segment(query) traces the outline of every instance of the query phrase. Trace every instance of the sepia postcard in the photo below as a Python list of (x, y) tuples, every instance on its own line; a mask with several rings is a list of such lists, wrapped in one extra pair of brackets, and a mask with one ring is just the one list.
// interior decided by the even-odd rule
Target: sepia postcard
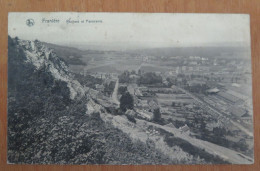
[(152, 13), (88, 13), (54, 12), (10, 12), (8, 18), (8, 140), (7, 158), (9, 164), (74, 164), (145, 165), (200, 164), (254, 164), (254, 155), (252, 88), (250, 37), (250, 16), (246, 14), (198, 14)]

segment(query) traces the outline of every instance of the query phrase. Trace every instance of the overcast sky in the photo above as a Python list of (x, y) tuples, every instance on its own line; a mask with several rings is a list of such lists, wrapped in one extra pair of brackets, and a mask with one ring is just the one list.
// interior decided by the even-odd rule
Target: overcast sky
[[(250, 45), (250, 40), (249, 15), (241, 14), (193, 14), (147, 13), (60, 13), (9, 13), (8, 32), (11, 37), (17, 36), (22, 39), (32, 40), (36, 39), (47, 42), (59, 44), (71, 45), (88, 48), (102, 46), (105, 48), (117, 49), (124, 48), (161, 47), (188, 46), (208, 46), (229, 45), (231, 44)], [(67, 19), (83, 21), (81, 20), (102, 20), (102, 23), (86, 23), (66, 24)], [(57, 19), (60, 23), (49, 23), (43, 22), (43, 19)], [(35, 24), (30, 27), (26, 25), (26, 19), (33, 19)]]

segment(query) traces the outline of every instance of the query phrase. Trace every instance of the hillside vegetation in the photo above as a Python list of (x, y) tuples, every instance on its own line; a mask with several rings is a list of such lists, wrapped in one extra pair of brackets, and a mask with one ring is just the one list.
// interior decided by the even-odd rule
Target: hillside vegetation
[[(66, 72), (66, 65), (59, 69), (65, 79), (53, 75), (50, 65), (55, 67), (61, 64), (62, 60), (56, 56), (53, 52), (47, 53), (48, 49), (38, 41), (37, 54), (31, 47), (32, 42), (24, 42), (17, 38), (13, 39), (9, 37), (8, 42), (9, 47), (8, 54), (8, 71), (9, 75), (8, 82), (8, 162), (13, 163), (30, 164), (34, 163), (41, 164), (63, 164), (61, 163), (79, 164), (168, 164), (175, 163), (155, 149), (151, 149), (141, 142), (132, 142), (128, 135), (110, 125), (103, 122), (100, 118), (99, 113), (95, 113), (91, 115), (86, 115), (86, 104), (89, 99), (88, 95), (81, 94), (80, 98), (74, 98), (70, 95), (73, 91), (77, 91), (81, 92), (82, 88), (78, 83), (69, 80), (72, 76)], [(49, 61), (43, 61), (37, 69), (35, 61), (28, 61), (28, 54), (33, 55), (43, 60), (48, 56)], [(45, 57), (36, 56), (44, 52)], [(69, 87), (72, 82), (74, 87)]]

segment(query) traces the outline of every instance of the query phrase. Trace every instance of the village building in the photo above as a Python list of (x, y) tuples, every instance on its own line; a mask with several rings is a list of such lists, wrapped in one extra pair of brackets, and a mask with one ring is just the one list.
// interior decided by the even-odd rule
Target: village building
[(216, 94), (221, 91), (217, 88), (213, 88), (206, 91), (208, 94)]
[(179, 128), (179, 129), (181, 132), (182, 133), (190, 134), (190, 129), (187, 125), (186, 123), (185, 125)]

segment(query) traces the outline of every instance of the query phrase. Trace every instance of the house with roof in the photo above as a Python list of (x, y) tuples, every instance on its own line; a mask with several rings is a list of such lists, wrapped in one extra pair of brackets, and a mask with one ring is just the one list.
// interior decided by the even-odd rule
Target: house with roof
[(216, 94), (221, 91), (217, 88), (213, 88), (206, 91), (208, 94)]
[(125, 113), (125, 115), (130, 116), (136, 117), (134, 116), (136, 116), (136, 112), (132, 110), (130, 110), (128, 109)]
[(151, 110), (152, 109), (153, 110), (158, 108), (159, 107), (157, 103), (153, 100), (149, 100), (151, 101), (148, 101), (148, 104)]
[(100, 91), (104, 91), (104, 87), (101, 83), (101, 86), (100, 84), (96, 84), (95, 86), (96, 90)]
[(160, 111), (163, 115), (165, 112), (165, 114), (169, 113), (168, 107), (162, 107), (161, 106)]
[(242, 121), (248, 124), (252, 124), (253, 122), (253, 117), (248, 115), (243, 115), (241, 118)]
[(182, 132), (180, 133), (190, 134), (190, 129), (187, 125), (186, 123), (185, 125), (179, 128), (179, 130)]
[(203, 81), (195, 80), (190, 80), (192, 81), (188, 81), (188, 85), (191, 87), (192, 86), (199, 86), (197, 85), (202, 86), (207, 84)]
[(177, 128), (171, 123), (169, 123), (164, 126), (167, 126), (173, 128)]
[(225, 101), (230, 103), (233, 104), (242, 104), (244, 102), (243, 99), (240, 98), (236, 96), (230, 94), (226, 92), (219, 92), (218, 94), (218, 98), (219, 97)]
[(228, 110), (232, 116), (233, 115), (235, 117), (241, 118), (243, 116), (247, 114), (247, 111), (244, 109), (240, 107), (233, 106), (228, 109)]
[(153, 113), (149, 112), (145, 110), (136, 109), (136, 115), (146, 120), (150, 120), (148, 121), (152, 120), (153, 117)]

